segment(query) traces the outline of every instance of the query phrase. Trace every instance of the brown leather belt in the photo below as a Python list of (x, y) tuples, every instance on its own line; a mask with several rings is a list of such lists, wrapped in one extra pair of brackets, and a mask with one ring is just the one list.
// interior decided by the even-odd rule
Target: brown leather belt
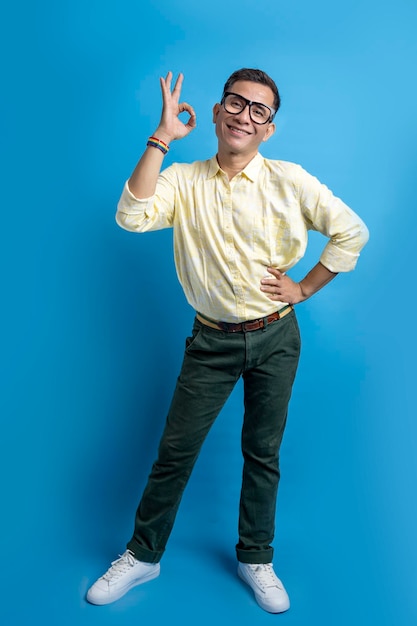
[(201, 323), (215, 329), (233, 333), (238, 332), (249, 332), (264, 328), (264, 327), (273, 322), (282, 318), (293, 310), (293, 305), (287, 305), (280, 310), (263, 318), (261, 318), (240, 323), (231, 323), (218, 321), (218, 322), (213, 321), (206, 318), (201, 314), (197, 312), (196, 317)]

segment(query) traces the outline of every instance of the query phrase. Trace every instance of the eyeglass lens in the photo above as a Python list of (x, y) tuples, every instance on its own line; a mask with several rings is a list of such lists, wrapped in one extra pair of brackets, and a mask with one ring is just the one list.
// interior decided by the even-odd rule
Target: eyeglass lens
[[(243, 111), (249, 102), (239, 95), (229, 94), (224, 97), (224, 107), (226, 111), (233, 114), (237, 114)], [(271, 110), (266, 106), (259, 103), (249, 104), (249, 113), (252, 120), (256, 123), (264, 124), (264, 123), (268, 122), (271, 116)]]

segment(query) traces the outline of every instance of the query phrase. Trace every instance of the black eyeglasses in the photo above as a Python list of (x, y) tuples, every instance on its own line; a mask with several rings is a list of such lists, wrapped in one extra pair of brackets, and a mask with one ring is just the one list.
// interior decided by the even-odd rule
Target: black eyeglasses
[(241, 95), (230, 92), (225, 92), (222, 97), (221, 103), (223, 106), (226, 112), (235, 115), (241, 113), (248, 105), (250, 119), (255, 123), (261, 125), (268, 123), (272, 120), (276, 112), (274, 109), (264, 104), (250, 101)]

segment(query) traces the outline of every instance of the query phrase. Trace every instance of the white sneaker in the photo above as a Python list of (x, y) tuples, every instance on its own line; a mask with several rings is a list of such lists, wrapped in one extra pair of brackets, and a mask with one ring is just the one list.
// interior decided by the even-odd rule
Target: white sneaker
[(116, 601), (129, 591), (131, 588), (158, 577), (160, 572), (160, 563), (154, 564), (141, 562), (135, 558), (130, 550), (127, 550), (119, 559), (115, 560), (105, 574), (96, 581), (87, 592), (87, 601), (96, 605), (104, 605)]
[(260, 607), (266, 611), (273, 613), (280, 613), (289, 609), (290, 603), (288, 595), (281, 580), (275, 575), (272, 564), (248, 564), (239, 562), (238, 567), (238, 576), (249, 585), (255, 593), (255, 597)]

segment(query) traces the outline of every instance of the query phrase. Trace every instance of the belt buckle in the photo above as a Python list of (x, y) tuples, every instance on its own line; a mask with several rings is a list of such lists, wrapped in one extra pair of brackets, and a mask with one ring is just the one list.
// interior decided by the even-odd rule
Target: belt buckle
[(253, 331), (258, 330), (264, 327), (264, 320), (265, 319), (262, 318), (258, 319), (245, 322), (242, 324), (244, 332), (249, 332)]

